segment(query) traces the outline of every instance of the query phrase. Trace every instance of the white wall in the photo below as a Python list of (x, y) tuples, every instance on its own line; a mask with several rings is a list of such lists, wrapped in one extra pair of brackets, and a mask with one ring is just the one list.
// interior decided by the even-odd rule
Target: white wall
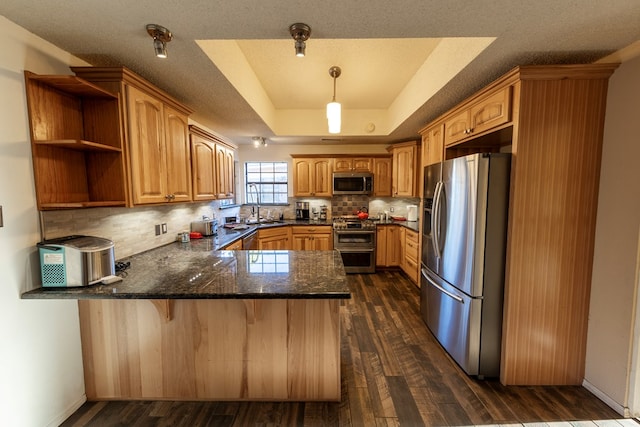
[(0, 230), (0, 269), (2, 276), (0, 283), (0, 426), (34, 426), (57, 425), (85, 401), (77, 306), (76, 301), (37, 301), (20, 299), (20, 293), (33, 287), (32, 278), (39, 274), (35, 246), (39, 240), (38, 213), (36, 209), (25, 95), (23, 70), (27, 69), (40, 74), (70, 74), (69, 65), (88, 65), (47, 43), (0, 16), (0, 202), (3, 212), (4, 225)]
[[(627, 390), (629, 375), (637, 281), (638, 257), (638, 239), (640, 226), (640, 138), (635, 128), (640, 118), (640, 57), (623, 63), (610, 79), (606, 115), (595, 246), (585, 373), (585, 386), (608, 403), (622, 415), (629, 404)], [(640, 415), (636, 410), (635, 416)]]

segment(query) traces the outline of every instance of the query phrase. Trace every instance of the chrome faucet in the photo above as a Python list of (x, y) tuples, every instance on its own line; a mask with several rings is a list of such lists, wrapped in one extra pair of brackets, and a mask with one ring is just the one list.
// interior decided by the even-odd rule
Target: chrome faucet
[(257, 222), (260, 222), (260, 197), (256, 184), (252, 183), (250, 184), (249, 185), (249, 190), (253, 189), (253, 191), (255, 194), (255, 202), (253, 207), (252, 208), (252, 215), (256, 215)]

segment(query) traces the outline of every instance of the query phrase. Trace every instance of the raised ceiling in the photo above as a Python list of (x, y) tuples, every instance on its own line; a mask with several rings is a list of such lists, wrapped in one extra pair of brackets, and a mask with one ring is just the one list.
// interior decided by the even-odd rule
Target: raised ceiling
[[(196, 110), (193, 119), (237, 143), (247, 143), (257, 134), (277, 143), (319, 143), (326, 138), (365, 143), (385, 143), (417, 138), (419, 128), (487, 83), (517, 65), (548, 63), (589, 63), (640, 39), (640, 6), (637, 0), (593, 0), (516, 2), (512, 0), (429, 0), (307, 1), (297, 2), (245, 0), (232, 1), (186, 0), (180, 2), (71, 0), (48, 2), (33, 0), (2, 0), (0, 14), (50, 42), (96, 66), (123, 65), (140, 74)], [(343, 104), (343, 133), (328, 136), (323, 106), (332, 98), (333, 82), (327, 71), (334, 64), (344, 70), (337, 81), (337, 100)], [(145, 25), (151, 23), (166, 26), (175, 36), (168, 46), (169, 58), (156, 59)], [(288, 26), (296, 22), (307, 23), (312, 29), (305, 58), (296, 58)]]

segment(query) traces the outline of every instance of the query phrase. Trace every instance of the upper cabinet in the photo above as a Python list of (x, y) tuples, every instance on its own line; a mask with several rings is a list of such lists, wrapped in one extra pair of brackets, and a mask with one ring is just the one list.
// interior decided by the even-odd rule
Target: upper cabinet
[(392, 172), (392, 197), (417, 197), (418, 193), (418, 166), (420, 161), (418, 143), (416, 140), (410, 142), (395, 144), (389, 147), (393, 157)]
[(333, 159), (329, 158), (301, 158), (293, 156), (293, 174), (294, 196), (299, 197), (306, 197), (310, 196), (319, 197), (332, 197), (332, 185)]
[(333, 172), (373, 172), (373, 159), (370, 157), (341, 157), (337, 158), (334, 158)]
[(121, 104), (122, 112), (121, 116), (125, 118), (123, 137), (127, 163), (130, 169), (131, 204), (135, 205), (157, 203), (192, 201), (191, 152), (188, 135), (188, 116), (192, 111), (167, 94), (124, 67), (72, 67), (73, 71), (80, 77), (111, 92), (119, 94), (125, 100)]
[(474, 102), (446, 120), (444, 124), (445, 131), (444, 144), (448, 146), (470, 138), (474, 138), (483, 133), (509, 123), (511, 120), (511, 94), (512, 90), (511, 86), (507, 86), (485, 96)]
[(191, 145), (192, 173), (193, 199), (198, 201), (230, 198), (234, 197), (235, 191), (234, 187), (235, 181), (234, 177), (235, 169), (235, 146), (223, 141), (218, 137), (196, 126), (189, 126)]
[(444, 152), (444, 124), (440, 124), (420, 131), (422, 138), (422, 167), (439, 163), (443, 160)]
[(37, 75), (25, 70), (25, 79), (37, 205), (39, 210), (109, 206), (125, 206), (127, 202), (127, 188), (120, 122), (120, 103), (118, 95), (74, 76), (59, 76)]
[(373, 181), (374, 189), (373, 196), (380, 197), (390, 197), (392, 194), (392, 157), (377, 157), (373, 159)]

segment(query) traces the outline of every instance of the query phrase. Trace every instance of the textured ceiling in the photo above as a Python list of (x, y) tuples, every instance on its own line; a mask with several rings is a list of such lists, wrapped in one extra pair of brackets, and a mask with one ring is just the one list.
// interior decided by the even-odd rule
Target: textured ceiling
[[(178, 2), (103, 0), (69, 0), (44, 2), (40, 0), (1, 0), (0, 14), (63, 49), (97, 66), (124, 65), (156, 84), (195, 110), (194, 119), (237, 143), (249, 142), (251, 136), (262, 135), (277, 143), (317, 143), (327, 136), (322, 133), (293, 135), (278, 132), (284, 125), (274, 125), (234, 80), (236, 73), (227, 71), (228, 77), (200, 45), (208, 41), (232, 42), (245, 59), (235, 69), (237, 74), (248, 73), (259, 83), (265, 99), (274, 109), (320, 111), (331, 96), (333, 87), (327, 69), (335, 64), (343, 67), (343, 75), (337, 80), (337, 97), (345, 109), (390, 109), (396, 103), (412, 104), (410, 114), (398, 114), (388, 125), (389, 135), (359, 135), (357, 131), (338, 137), (348, 141), (383, 143), (415, 138), (422, 126), (484, 85), (517, 65), (555, 63), (580, 63), (591, 62), (640, 39), (640, 3), (636, 0), (589, 0), (524, 2), (509, 0), (399, 0), (392, 2), (385, 0), (268, 1), (246, 0), (227, 1), (189, 0)], [(430, 68), (430, 76), (416, 74), (443, 38), (487, 38), (492, 41), (452, 72), (449, 62), (469, 54), (460, 44), (446, 50), (449, 55)], [(150, 38), (144, 30), (149, 22), (165, 26), (175, 34), (168, 46), (169, 57), (163, 61), (154, 57)], [(295, 58), (288, 26), (296, 22), (304, 22), (313, 28), (305, 58)], [(444, 80), (432, 92), (423, 89), (427, 81)]]

